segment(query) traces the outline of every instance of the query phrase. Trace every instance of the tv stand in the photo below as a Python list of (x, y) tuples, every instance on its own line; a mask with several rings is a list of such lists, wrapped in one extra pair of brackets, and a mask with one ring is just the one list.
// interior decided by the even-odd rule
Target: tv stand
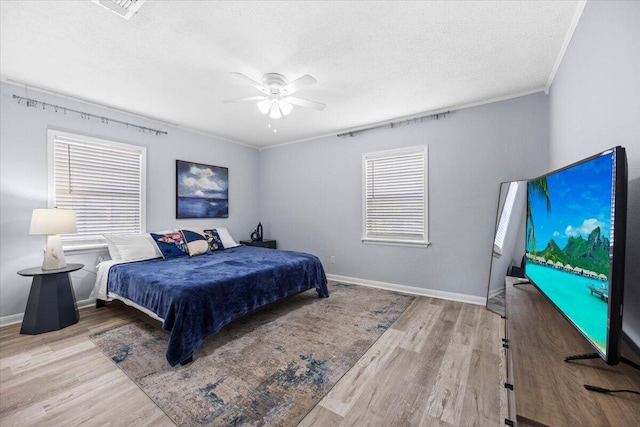
[(563, 359), (566, 363), (567, 362), (574, 360), (579, 360), (596, 359), (600, 357), (597, 353), (587, 353), (583, 354), (576, 355), (570, 356), (568, 356)]
[[(568, 349), (574, 349), (578, 353), (590, 354), (594, 350), (584, 338), (534, 286), (513, 286), (520, 281), (514, 278), (506, 277), (506, 350), (507, 390), (509, 411), (505, 423), (512, 422), (520, 426), (609, 426), (636, 425), (640, 415), (640, 396), (632, 394), (611, 394), (595, 393), (584, 388), (584, 384), (595, 384), (599, 387), (612, 390), (620, 389), (640, 390), (640, 372), (625, 363), (611, 366), (601, 360), (586, 360), (582, 363), (565, 363), (564, 359)], [(623, 343), (622, 354), (633, 363), (638, 363), (640, 359)]]
[[(584, 354), (569, 356), (564, 358), (564, 361), (567, 362), (575, 360), (600, 359), (600, 355), (597, 353), (588, 353)], [(630, 360), (623, 356), (622, 355), (619, 362), (624, 363), (640, 371), (640, 365)]]
[(513, 282), (513, 286), (527, 285), (531, 285), (532, 283), (529, 281), (523, 281), (519, 280), (514, 283)]

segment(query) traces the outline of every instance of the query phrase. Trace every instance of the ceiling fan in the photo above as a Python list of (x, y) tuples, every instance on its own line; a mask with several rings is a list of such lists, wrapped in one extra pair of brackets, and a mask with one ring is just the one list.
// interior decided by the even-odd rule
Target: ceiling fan
[(303, 88), (317, 83), (316, 79), (307, 74), (291, 82), (289, 82), (285, 76), (277, 73), (269, 73), (265, 74), (260, 83), (238, 72), (231, 72), (235, 75), (243, 79), (252, 86), (259, 90), (264, 95), (247, 97), (225, 100), (221, 102), (227, 103), (245, 101), (258, 101), (257, 105), (261, 112), (269, 115), (270, 118), (277, 119), (290, 113), (294, 105), (321, 110), (325, 109), (325, 104), (297, 97), (291, 96), (291, 94)]

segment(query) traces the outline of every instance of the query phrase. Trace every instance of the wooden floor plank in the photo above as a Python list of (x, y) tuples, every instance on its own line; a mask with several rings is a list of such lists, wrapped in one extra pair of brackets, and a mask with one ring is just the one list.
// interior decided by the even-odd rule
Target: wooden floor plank
[(499, 423), (500, 417), (501, 398), (500, 393), (487, 393), (487, 389), (495, 390), (499, 390), (501, 386), (500, 377), (495, 374), (495, 366), (501, 366), (500, 357), (496, 354), (473, 349), (471, 355), (468, 378), (464, 396), (463, 406), (460, 412), (461, 416), (459, 425), (472, 427), (473, 426), (482, 427)]
[(501, 339), (505, 337), (504, 330), (504, 319), (489, 310), (479, 310), (479, 316), (476, 323), (476, 328), (474, 337), (470, 344), (473, 348), (482, 351), (492, 353), (499, 356), (502, 350)]
[(373, 382), (369, 382), (363, 389), (358, 399), (344, 418), (343, 424), (356, 426), (373, 425), (406, 425), (411, 417), (414, 409), (414, 405), (417, 396), (413, 393), (408, 393), (408, 385), (421, 366), (419, 354), (397, 346), (385, 363), (377, 373)]
[(298, 425), (297, 427), (319, 427), (324, 426), (331, 427), (339, 425), (342, 423), (343, 417), (339, 416), (328, 409), (320, 405), (316, 405)]
[(470, 347), (460, 344), (452, 343), (448, 348), (438, 374), (433, 391), (430, 395), (426, 403), (426, 411), (429, 415), (454, 425), (459, 425), (463, 403), (464, 395), (468, 379), (469, 368), (471, 360), (471, 354)]
[[(411, 318), (412, 322), (407, 326), (405, 333), (405, 338), (401, 344), (400, 344), (403, 348), (417, 352), (421, 352), (424, 347), (428, 342), (428, 336), (430, 335), (431, 331), (437, 324), (437, 320), (440, 316), (442, 312), (442, 307), (437, 305), (430, 304), (422, 306), (420, 311), (414, 312)], [(416, 302), (417, 307), (421, 305), (420, 302)]]
[(375, 382), (377, 373), (383, 370), (387, 360), (393, 353), (388, 349), (394, 349), (401, 342), (404, 337), (404, 333), (389, 329), (377, 341), (345, 375), (340, 380), (322, 400), (319, 404), (334, 413), (344, 417), (360, 396), (364, 388), (369, 384)]
[(405, 331), (413, 325), (415, 316), (419, 314), (428, 307), (432, 304), (433, 299), (426, 297), (417, 297), (403, 313), (396, 320), (391, 327), (391, 328), (396, 330)]
[(481, 310), (476, 307), (467, 304), (461, 306), (459, 315), (454, 328), (452, 339), (452, 343), (459, 344), (466, 346), (470, 346), (476, 335), (477, 329), (478, 319)]

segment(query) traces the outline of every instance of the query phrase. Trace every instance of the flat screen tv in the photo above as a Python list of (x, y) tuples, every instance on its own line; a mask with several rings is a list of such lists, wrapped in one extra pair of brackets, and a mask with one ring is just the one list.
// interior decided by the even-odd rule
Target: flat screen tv
[(607, 364), (614, 365), (621, 361), (622, 309), (624, 284), (627, 184), (627, 166), (625, 150), (621, 147), (615, 147), (566, 167), (529, 181), (527, 185), (526, 242), (525, 275), (548, 300), (556, 307), (593, 347), (596, 353), (569, 357), (564, 360), (582, 358), (601, 357)]

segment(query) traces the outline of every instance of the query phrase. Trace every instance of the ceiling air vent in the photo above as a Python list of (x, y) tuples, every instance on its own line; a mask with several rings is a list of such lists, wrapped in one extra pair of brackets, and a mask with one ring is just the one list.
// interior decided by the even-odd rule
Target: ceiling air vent
[(93, 0), (91, 1), (111, 11), (125, 19), (130, 19), (138, 10), (146, 0)]

